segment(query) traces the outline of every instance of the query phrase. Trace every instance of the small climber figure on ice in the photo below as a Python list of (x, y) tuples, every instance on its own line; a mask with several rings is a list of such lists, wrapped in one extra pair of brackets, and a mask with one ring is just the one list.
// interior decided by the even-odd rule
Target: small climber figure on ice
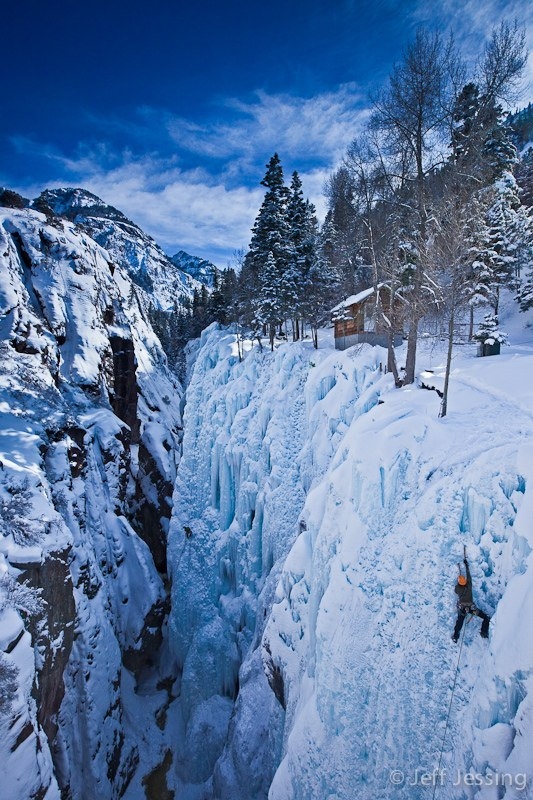
[(482, 621), (480, 633), (481, 637), (488, 638), (489, 632), (490, 617), (478, 608), (473, 602), (472, 581), (465, 550), (463, 562), (465, 566), (466, 575), (459, 574), (455, 588), (455, 591), (458, 596), (457, 606), (458, 608), (458, 615), (452, 639), (457, 642), (467, 614), (471, 614), (480, 617)]

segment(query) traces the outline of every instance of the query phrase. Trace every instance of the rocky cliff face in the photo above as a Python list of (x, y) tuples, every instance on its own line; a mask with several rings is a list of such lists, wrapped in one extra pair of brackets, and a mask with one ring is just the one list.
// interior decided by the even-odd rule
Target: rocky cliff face
[[(166, 540), (181, 432), (180, 402), (182, 389), (170, 371), (127, 270), (74, 222), (28, 209), (0, 209), (0, 503), (2, 510), (0, 537), (0, 703), (3, 709), (0, 760), (9, 778), (5, 798), (118, 798), (156, 768), (167, 752), (163, 716), (156, 725), (157, 710), (169, 704), (172, 673), (157, 670), (168, 606), (166, 584)], [(139, 748), (140, 728), (150, 740), (150, 746)]]

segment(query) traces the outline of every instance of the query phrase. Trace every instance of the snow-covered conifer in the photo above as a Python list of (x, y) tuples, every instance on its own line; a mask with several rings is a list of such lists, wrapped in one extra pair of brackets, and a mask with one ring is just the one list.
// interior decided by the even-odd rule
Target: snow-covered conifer
[(282, 294), (282, 276), (278, 268), (274, 255), (270, 252), (263, 267), (261, 278), (261, 291), (254, 300), (254, 305), (255, 317), (258, 323), (268, 329), (271, 348), (273, 350), (276, 326), (282, 322), (284, 317), (283, 313)]
[(499, 329), (498, 316), (490, 312), (484, 315), (483, 319), (479, 324), (478, 328), (473, 338), (483, 344), (491, 345), (497, 343), (503, 344), (507, 342), (507, 334)]

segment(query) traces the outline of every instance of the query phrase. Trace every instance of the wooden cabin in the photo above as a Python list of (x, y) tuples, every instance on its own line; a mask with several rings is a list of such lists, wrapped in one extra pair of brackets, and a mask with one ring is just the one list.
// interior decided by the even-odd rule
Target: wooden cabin
[[(376, 311), (377, 301), (381, 303), (382, 307), (386, 309), (390, 307), (390, 290), (388, 284), (380, 283), (377, 288), (371, 287), (349, 297), (332, 309), (332, 318), (334, 325), (335, 348), (341, 350), (362, 343), (387, 347), (387, 326), (379, 320)], [(400, 346), (403, 339), (401, 332), (395, 332), (393, 342), (394, 347)], [(400, 311), (403, 304), (400, 299), (395, 299), (395, 312)], [(395, 318), (399, 315), (394, 313)]]

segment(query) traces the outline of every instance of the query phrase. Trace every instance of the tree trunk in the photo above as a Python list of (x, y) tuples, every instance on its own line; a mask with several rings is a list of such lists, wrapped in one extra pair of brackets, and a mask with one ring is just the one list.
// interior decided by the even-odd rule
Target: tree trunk
[(452, 359), (453, 342), (454, 320), (454, 306), (453, 306), (450, 314), (448, 336), (448, 346), (447, 355), (445, 376), (442, 401), (439, 417), (445, 417), (447, 413), (448, 390)]
[(415, 379), (416, 356), (419, 320), (420, 320), (419, 308), (423, 278), (423, 256), (421, 247), (425, 248), (426, 240), (426, 217), (423, 160), (423, 145), (421, 132), (419, 127), (416, 142), (417, 177), (417, 199), (419, 219), (418, 223), (419, 229), (418, 233), (419, 239), (418, 260), (416, 265), (413, 300), (408, 338), (404, 384), (413, 384)]
[(391, 326), (388, 331), (387, 340), (387, 349), (388, 353), (387, 364), (387, 371), (392, 371), (394, 379), (395, 385), (399, 389), (402, 385), (402, 381), (399, 375), (396, 358), (396, 355), (393, 342), (394, 342), (394, 332)]
[(408, 338), (406, 361), (405, 371), (404, 384), (409, 384), (414, 383), (416, 356), (418, 329), (418, 319), (413, 315), (410, 322)]
[(243, 344), (240, 331), (239, 329), (239, 325), (237, 322), (236, 327), (236, 339), (237, 343), (238, 355), (239, 362), (242, 362), (243, 358)]

